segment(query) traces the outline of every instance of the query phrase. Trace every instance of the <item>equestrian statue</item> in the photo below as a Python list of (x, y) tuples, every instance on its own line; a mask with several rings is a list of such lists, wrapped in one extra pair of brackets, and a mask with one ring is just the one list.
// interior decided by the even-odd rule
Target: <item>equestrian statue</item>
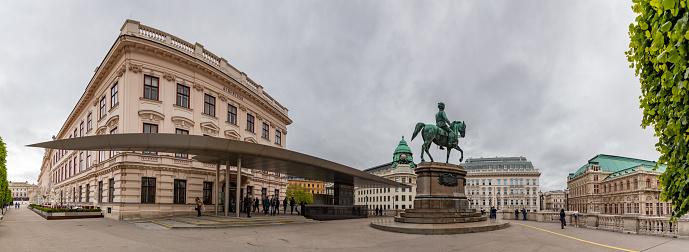
[(458, 137), (464, 137), (466, 125), (463, 121), (456, 121), (450, 122), (446, 116), (444, 111), (445, 105), (442, 101), (438, 103), (439, 112), (435, 114), (436, 120), (436, 125), (430, 124), (425, 124), (422, 122), (417, 123), (412, 136), (412, 141), (421, 131), (424, 142), (422, 146), (421, 158), (421, 162), (425, 162), (424, 157), (424, 151), (430, 157), (432, 163), (433, 159), (428, 150), (433, 142), (442, 150), (445, 146), (447, 149), (447, 156), (446, 163), (448, 163), (451, 150), (454, 149), (460, 151), (461, 155), (459, 162), (463, 162), (463, 150), (458, 145)]

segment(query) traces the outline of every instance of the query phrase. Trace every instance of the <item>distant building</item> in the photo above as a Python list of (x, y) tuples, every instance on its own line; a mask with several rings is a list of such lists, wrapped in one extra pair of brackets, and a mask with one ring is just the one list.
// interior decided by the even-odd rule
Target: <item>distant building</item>
[(412, 188), (355, 188), (355, 205), (367, 205), (369, 210), (378, 208), (383, 210), (394, 209), (406, 209), (413, 208), (413, 201), (416, 195), (416, 174), (414, 170), (416, 166), (413, 162), (412, 153), (406, 142), (403, 138), (393, 154), (393, 162), (387, 163), (364, 170), (366, 172), (405, 184), (410, 185)]
[(496, 157), (494, 158), (468, 158), (463, 165), (467, 173), (465, 190), (471, 207), (478, 210), (482, 209), (487, 210), (493, 206), (500, 210), (507, 209), (525, 209), (530, 212), (540, 210), (539, 189), (539, 179), (541, 174), (538, 169), (534, 168), (531, 162), (524, 157)]
[(307, 189), (308, 192), (312, 194), (325, 194), (325, 182), (321, 181), (307, 179), (290, 176), (287, 176), (287, 186), (294, 184), (298, 185)]
[(659, 196), (661, 191), (658, 177), (667, 167), (660, 165), (656, 168), (656, 162), (632, 158), (600, 154), (589, 160), (575, 172), (569, 174), (567, 178), (568, 192), (567, 197), (569, 210), (576, 210), (582, 212), (598, 212), (608, 214), (638, 213), (644, 215), (657, 215), (662, 216), (669, 215), (672, 209), (669, 202), (661, 202)]
[(39, 187), (37, 185), (28, 183), (28, 181), (24, 182), (15, 182), (9, 181), (9, 190), (11, 191), (11, 195), (14, 199), (15, 202), (27, 202), (32, 203), (36, 202), (36, 198), (37, 198), (40, 191)]
[(558, 190), (554, 191), (550, 191), (543, 193), (543, 202), (544, 206), (543, 210), (556, 211), (560, 211), (560, 209), (565, 209), (566, 207), (566, 201), (565, 192), (561, 190)]

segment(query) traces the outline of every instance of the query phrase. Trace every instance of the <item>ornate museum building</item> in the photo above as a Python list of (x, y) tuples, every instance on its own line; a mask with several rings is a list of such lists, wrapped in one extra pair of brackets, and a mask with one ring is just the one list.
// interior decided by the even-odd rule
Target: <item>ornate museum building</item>
[(669, 216), (671, 209), (670, 202), (662, 202), (659, 197), (661, 191), (658, 176), (665, 171), (666, 166), (656, 166), (656, 162), (625, 157), (600, 154), (591, 159), (574, 173), (570, 173), (567, 178), (568, 192), (567, 198), (569, 210), (576, 210), (582, 212), (596, 212), (608, 214), (614, 214), (635, 213), (643, 215)]
[(36, 196), (40, 192), (38, 185), (28, 183), (28, 181), (22, 182), (17, 182), (9, 181), (8, 186), (12, 196), (15, 202), (27, 202), (29, 203), (40, 202), (40, 198)]
[[(287, 109), (270, 96), (264, 89), (226, 61), (207, 50), (199, 43), (192, 44), (172, 35), (128, 19), (122, 27), (120, 34), (96, 71), (79, 100), (54, 139), (62, 139), (94, 135), (126, 133), (159, 133), (203, 135), (251, 142), (284, 148), (286, 144), (286, 126), (292, 123)], [(46, 149), (39, 177), (40, 195), (46, 203), (57, 205), (93, 205), (101, 208), (105, 217), (119, 220), (160, 216), (191, 212), (196, 196), (204, 200), (207, 211), (213, 211), (215, 202), (224, 191), (225, 185), (221, 182), (221, 192), (215, 191), (215, 164), (200, 163), (183, 154), (155, 152), (65, 151)], [(230, 194), (250, 195), (255, 198), (275, 195), (284, 198), (287, 181), (283, 174), (247, 169), (242, 169), (241, 185), (235, 185), (236, 167), (229, 167), (231, 172)], [(234, 208), (234, 195), (229, 205)], [(218, 181), (226, 181), (223, 174)]]
[(370, 168), (363, 171), (369, 173), (411, 186), (411, 188), (355, 188), (355, 205), (367, 205), (370, 211), (378, 208), (382, 210), (396, 209), (406, 209), (413, 208), (413, 202), (416, 195), (416, 180), (417, 176), (414, 170), (416, 166), (413, 161), (412, 153), (403, 137), (393, 154), (393, 162), (388, 163)]
[(468, 158), (463, 165), (467, 173), (466, 180), (466, 193), (470, 203), (471, 207), (478, 210), (483, 209), (487, 212), (492, 206), (499, 210), (512, 209), (525, 209), (530, 212), (532, 212), (540, 210), (539, 188), (540, 183), (539, 180), (541, 174), (538, 169), (534, 168), (531, 162), (524, 157), (497, 157), (493, 158)]

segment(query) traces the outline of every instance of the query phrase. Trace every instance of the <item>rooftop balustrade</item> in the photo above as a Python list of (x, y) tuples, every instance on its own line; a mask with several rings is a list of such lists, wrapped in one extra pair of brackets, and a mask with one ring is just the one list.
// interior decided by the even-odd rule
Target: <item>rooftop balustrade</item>
[(140, 22), (132, 20), (127, 20), (121, 29), (121, 35), (128, 35), (137, 37), (156, 42), (173, 48), (189, 56), (200, 60), (217, 69), (247, 88), (260, 97), (268, 104), (286, 116), (288, 116), (288, 109), (283, 106), (264, 91), (262, 86), (256, 83), (245, 75), (247, 74), (240, 71), (228, 63), (226, 59), (219, 57), (203, 47), (203, 45), (196, 43), (193, 44), (172, 35), (148, 26), (140, 24)]

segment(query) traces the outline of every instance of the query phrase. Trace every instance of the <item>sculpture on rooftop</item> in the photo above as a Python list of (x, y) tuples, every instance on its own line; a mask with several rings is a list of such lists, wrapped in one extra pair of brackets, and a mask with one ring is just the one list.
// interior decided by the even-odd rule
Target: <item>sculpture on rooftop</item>
[(446, 163), (448, 163), (451, 150), (456, 149), (462, 154), (459, 160), (460, 164), (463, 160), (463, 150), (458, 145), (458, 137), (464, 137), (466, 125), (463, 121), (454, 121), (450, 123), (444, 112), (445, 104), (439, 101), (438, 105), (439, 111), (436, 115), (436, 125), (429, 124), (425, 124), (421, 122), (417, 123), (412, 137), (412, 141), (421, 131), (424, 142), (422, 146), (421, 161), (425, 163), (424, 152), (429, 156), (433, 163), (433, 159), (428, 150), (433, 142), (441, 148), (439, 149), (447, 148), (447, 156)]

